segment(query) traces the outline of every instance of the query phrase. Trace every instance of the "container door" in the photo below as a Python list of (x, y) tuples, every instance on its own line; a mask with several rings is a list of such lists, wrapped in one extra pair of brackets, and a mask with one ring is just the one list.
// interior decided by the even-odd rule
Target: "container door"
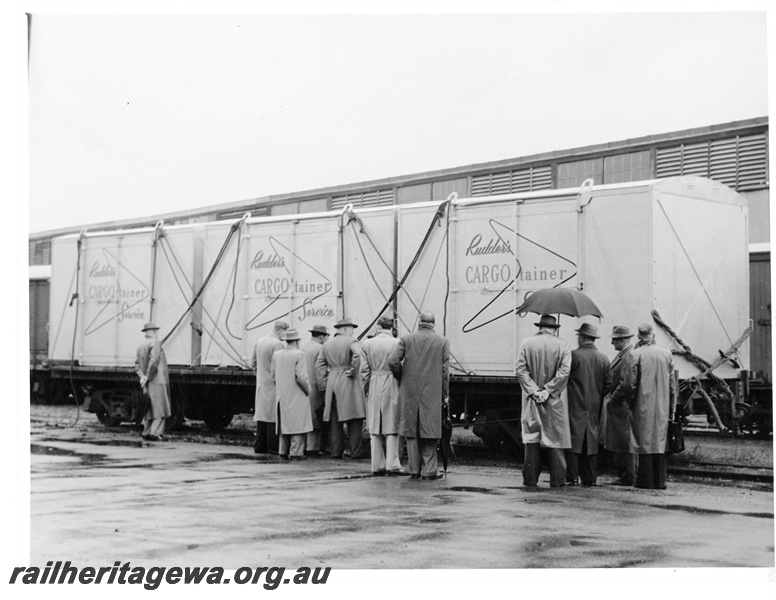
[[(358, 335), (362, 334), (371, 322), (378, 318), (392, 294), (395, 280), (395, 244), (396, 226), (395, 211), (391, 209), (379, 210), (355, 211), (359, 221), (351, 221), (343, 230), (344, 273), (343, 306), (342, 316), (349, 317), (360, 327), (357, 331)], [(392, 304), (383, 312), (388, 316), (394, 316), (394, 308)]]
[(512, 201), (485, 205), (459, 206), (453, 219), (451, 252), (453, 266), (452, 270), (449, 307), (454, 317), (449, 333), (451, 338), (451, 349), (462, 371), (485, 375), (513, 375), (514, 371), (515, 283), (518, 266), (515, 253), (515, 217), (516, 205)]
[[(516, 273), (515, 308), (523, 303), (529, 295), (540, 289), (560, 287), (576, 288), (578, 284), (578, 217), (575, 200), (554, 198), (537, 202), (528, 201), (517, 206), (515, 225)], [(516, 363), (517, 352), (524, 339), (535, 335), (539, 315), (532, 313), (517, 314), (514, 343)], [(561, 328), (559, 332), (560, 337), (571, 343), (575, 338), (573, 331), (577, 326), (578, 319), (562, 315), (554, 314), (560, 318)]]

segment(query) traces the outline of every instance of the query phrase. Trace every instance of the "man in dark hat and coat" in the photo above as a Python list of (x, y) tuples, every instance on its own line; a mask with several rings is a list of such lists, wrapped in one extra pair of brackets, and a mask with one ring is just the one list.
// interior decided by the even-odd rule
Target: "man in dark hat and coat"
[(163, 441), (166, 420), (171, 414), (171, 410), (168, 369), (165, 355), (157, 335), (158, 328), (154, 323), (150, 322), (145, 324), (141, 330), (144, 334), (145, 340), (138, 348), (136, 353), (135, 370), (140, 380), (140, 385), (144, 392), (150, 399), (150, 406), (143, 418), (144, 429), (142, 435), (143, 439), (149, 441)]
[(634, 335), (628, 327), (616, 325), (612, 328), (611, 342), (618, 353), (611, 363), (612, 389), (604, 400), (599, 441), (606, 450), (612, 453), (618, 476), (613, 485), (633, 486), (636, 480), (636, 456), (631, 449), (631, 414), (630, 403), (633, 391), (630, 380), (627, 376), (630, 357), (633, 346), (631, 339)]
[(540, 448), (546, 448), (550, 459), (550, 487), (564, 487), (566, 477), (566, 465), (564, 450), (571, 447), (567, 395), (566, 389), (571, 365), (571, 351), (568, 343), (557, 337), (558, 322), (552, 315), (542, 315), (539, 321), (535, 325), (540, 329), (535, 336), (525, 339), (521, 346), (516, 367), (516, 371), (522, 390), (521, 430), (525, 456), (523, 470), (523, 482), (526, 487), (536, 487), (541, 470)]
[(324, 407), (324, 394), (318, 389), (315, 365), (323, 345), (329, 337), (327, 328), (322, 325), (314, 325), (310, 331), (312, 335), (311, 339), (302, 344), (300, 349), (304, 354), (310, 386), (309, 397), (313, 430), (306, 435), (306, 454), (314, 456), (322, 453), (325, 449), (327, 436), (322, 428)]
[(293, 460), (305, 459), (305, 446), (306, 436), (312, 429), (311, 411), (308, 396), (310, 388), (304, 353), (298, 348), (300, 336), (295, 329), (288, 329), (284, 337), (287, 347), (274, 353), (271, 359), (271, 372), (275, 386), (275, 392), (277, 403), (277, 432), (279, 436), (279, 453), (282, 458), (289, 458)]
[(668, 420), (673, 417), (676, 406), (676, 390), (672, 352), (655, 345), (655, 335), (653, 326), (647, 323), (638, 327), (638, 342), (631, 354), (628, 373), (634, 393), (631, 405), (632, 414), (631, 443), (633, 450), (638, 456), (638, 466), (636, 487), (650, 489), (665, 489), (667, 476), (666, 448)]
[(325, 391), (325, 403), (323, 421), (329, 423), (329, 439), (332, 458), (342, 458), (344, 450), (344, 427), (346, 424), (349, 444), (352, 458), (361, 458), (358, 453), (361, 446), (363, 421), (365, 417), (365, 400), (360, 378), (360, 350), (357, 342), (353, 336), (353, 332), (357, 325), (348, 317), (337, 322), (334, 327), (337, 331), (333, 338), (324, 343), (316, 362), (317, 383), (320, 391)]
[(437, 444), (442, 434), (442, 404), (449, 395), (449, 367), (450, 357), (448, 340), (434, 332), (435, 316), (429, 312), (420, 312), (418, 330), (402, 337), (388, 363), (390, 369), (399, 382), (399, 435), (405, 436), (408, 455), (408, 468), (411, 478), (430, 480), (441, 478), (437, 463)]
[(598, 331), (594, 325), (583, 323), (577, 331), (578, 348), (572, 351), (571, 367), (568, 383), (568, 401), (571, 448), (564, 453), (567, 464), (566, 481), (567, 485), (577, 485), (580, 480), (583, 486), (596, 486), (599, 427), (603, 399), (611, 388), (610, 362), (606, 356), (595, 347), (595, 340), (599, 338)]

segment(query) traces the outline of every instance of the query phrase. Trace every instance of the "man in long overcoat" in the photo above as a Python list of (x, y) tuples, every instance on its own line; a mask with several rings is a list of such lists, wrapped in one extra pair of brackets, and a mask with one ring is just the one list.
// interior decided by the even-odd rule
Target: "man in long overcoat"
[(434, 332), (435, 316), (429, 312), (420, 312), (418, 330), (402, 337), (388, 363), (390, 369), (399, 382), (399, 434), (406, 438), (408, 457), (408, 469), (413, 479), (424, 479), (431, 480), (440, 478), (437, 463), (437, 442), (441, 438), (442, 420), (442, 404), (449, 396), (449, 367), (450, 357), (448, 340)]
[(665, 489), (667, 476), (666, 449), (668, 420), (673, 416), (676, 406), (676, 387), (672, 354), (667, 350), (656, 346), (654, 329), (651, 324), (643, 324), (638, 329), (638, 343), (632, 352), (628, 375), (635, 392), (631, 405), (632, 413), (631, 444), (639, 462), (636, 488)]
[(362, 365), (362, 375), (367, 395), (367, 422), (370, 436), (371, 450), (371, 464), (373, 476), (390, 475), (404, 475), (409, 473), (402, 471), (399, 456), (398, 429), (398, 399), (399, 391), (398, 384), (389, 367), (389, 361), (398, 346), (399, 342), (393, 335), (393, 319), (384, 316), (379, 318), (377, 324), (377, 332), (375, 336), (362, 343), (362, 349), (365, 359)]
[(583, 486), (596, 486), (599, 427), (603, 399), (611, 388), (610, 362), (606, 356), (595, 347), (595, 340), (599, 338), (598, 331), (594, 325), (583, 323), (577, 331), (578, 348), (573, 350), (568, 385), (568, 401), (571, 448), (565, 452), (567, 465), (566, 482), (570, 485), (577, 485), (580, 478)]
[(604, 407), (602, 415), (599, 440), (606, 450), (612, 453), (618, 476), (613, 485), (633, 486), (636, 480), (636, 457), (631, 448), (631, 414), (630, 403), (632, 396), (632, 390), (627, 372), (633, 345), (630, 340), (634, 335), (627, 326), (613, 326), (611, 343), (618, 352), (611, 364), (612, 390), (604, 400)]
[(253, 452), (261, 454), (271, 452), (275, 452), (278, 446), (278, 439), (275, 430), (276, 410), (275, 386), (271, 372), (271, 360), (274, 353), (284, 347), (281, 338), (285, 333), (289, 326), (285, 321), (278, 320), (274, 324), (272, 333), (267, 336), (259, 338), (255, 345), (252, 357), (252, 364), (256, 372), (257, 388), (256, 386), (254, 421), (257, 427), (257, 435)]
[(349, 317), (337, 322), (334, 326), (337, 331), (333, 338), (324, 343), (316, 362), (316, 373), (319, 390), (325, 391), (325, 403), (323, 421), (329, 423), (331, 458), (342, 458), (344, 450), (344, 426), (347, 425), (348, 440), (352, 458), (360, 458), (358, 451), (361, 445), (363, 421), (365, 416), (365, 401), (360, 378), (360, 360), (358, 344), (352, 335), (356, 326)]
[(306, 455), (319, 455), (325, 450), (326, 442), (326, 436), (323, 428), (324, 394), (318, 389), (315, 365), (323, 345), (329, 336), (327, 328), (322, 325), (314, 325), (310, 331), (312, 335), (311, 339), (302, 344), (300, 349), (304, 354), (310, 386), (309, 398), (311, 411), (313, 430), (306, 435)]
[(528, 487), (536, 487), (541, 470), (540, 448), (547, 448), (550, 460), (550, 487), (563, 487), (565, 483), (566, 465), (564, 450), (571, 447), (567, 395), (566, 388), (571, 366), (571, 351), (568, 343), (557, 337), (558, 322), (552, 315), (542, 315), (539, 322), (535, 324), (539, 329), (536, 335), (525, 340), (521, 346), (517, 362), (516, 371), (522, 390), (521, 430), (525, 456), (523, 470), (523, 484)]
[(312, 430), (312, 419), (309, 398), (310, 387), (304, 353), (298, 348), (300, 336), (295, 329), (288, 329), (284, 337), (287, 347), (274, 353), (271, 359), (271, 372), (274, 383), (277, 403), (277, 432), (280, 437), (279, 450), (280, 458), (287, 457), (293, 460), (305, 459), (305, 446), (306, 434)]
[(150, 321), (141, 328), (146, 340), (137, 348), (135, 364), (135, 371), (140, 380), (140, 385), (144, 392), (150, 399), (150, 405), (143, 419), (144, 428), (142, 434), (143, 440), (154, 441), (163, 441), (166, 420), (171, 414), (171, 408), (168, 369), (165, 355), (157, 336), (158, 327)]

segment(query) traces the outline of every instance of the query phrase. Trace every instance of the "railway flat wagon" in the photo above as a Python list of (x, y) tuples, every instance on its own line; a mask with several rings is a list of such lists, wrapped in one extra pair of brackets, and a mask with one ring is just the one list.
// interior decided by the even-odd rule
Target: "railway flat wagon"
[[(452, 358), (451, 402), (455, 416), (493, 446), (519, 442), (519, 387), (513, 370), (521, 341), (535, 332), (536, 315), (515, 312), (530, 294), (543, 288), (572, 287), (586, 292), (602, 310), (603, 319), (589, 318), (605, 336), (613, 325), (657, 324), (658, 344), (674, 351), (686, 412), (704, 412), (724, 429), (738, 429), (755, 410), (747, 400), (749, 310), (748, 211), (746, 199), (723, 184), (688, 176), (641, 182), (526, 193), (362, 209), (347, 206), (340, 212), (242, 219), (197, 225), (73, 236), (57, 239), (52, 250), (50, 358), (61, 379), (78, 378), (90, 399), (108, 423), (133, 418), (132, 399), (120, 390), (116, 373), (124, 373), (124, 384), (136, 386), (131, 368), (143, 321), (153, 319), (159, 324), (172, 373), (173, 392), (187, 417), (204, 419), (212, 428), (226, 427), (234, 414), (253, 410), (252, 349), (257, 339), (269, 332), (275, 320), (282, 319), (304, 332), (314, 325), (332, 326), (339, 318), (352, 317), (361, 336), (372, 334), (374, 321), (382, 314), (394, 316), (398, 336), (414, 329), (421, 309), (436, 314), (438, 332), (450, 338)], [(582, 319), (561, 316), (561, 336), (570, 341)], [(604, 336), (598, 347), (611, 356), (615, 353)], [(79, 315), (72, 309), (73, 289), (78, 290)]]

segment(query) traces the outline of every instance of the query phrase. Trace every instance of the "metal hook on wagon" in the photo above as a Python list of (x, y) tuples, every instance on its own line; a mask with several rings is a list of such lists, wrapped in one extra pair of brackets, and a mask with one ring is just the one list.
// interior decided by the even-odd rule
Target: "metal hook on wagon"
[(164, 220), (160, 220), (155, 224), (154, 229), (154, 244), (160, 238), (164, 235), (163, 230), (164, 224)]
[(586, 178), (580, 186), (577, 196), (577, 212), (582, 212), (584, 208), (589, 204), (592, 198), (592, 191), (594, 184), (594, 178)]

